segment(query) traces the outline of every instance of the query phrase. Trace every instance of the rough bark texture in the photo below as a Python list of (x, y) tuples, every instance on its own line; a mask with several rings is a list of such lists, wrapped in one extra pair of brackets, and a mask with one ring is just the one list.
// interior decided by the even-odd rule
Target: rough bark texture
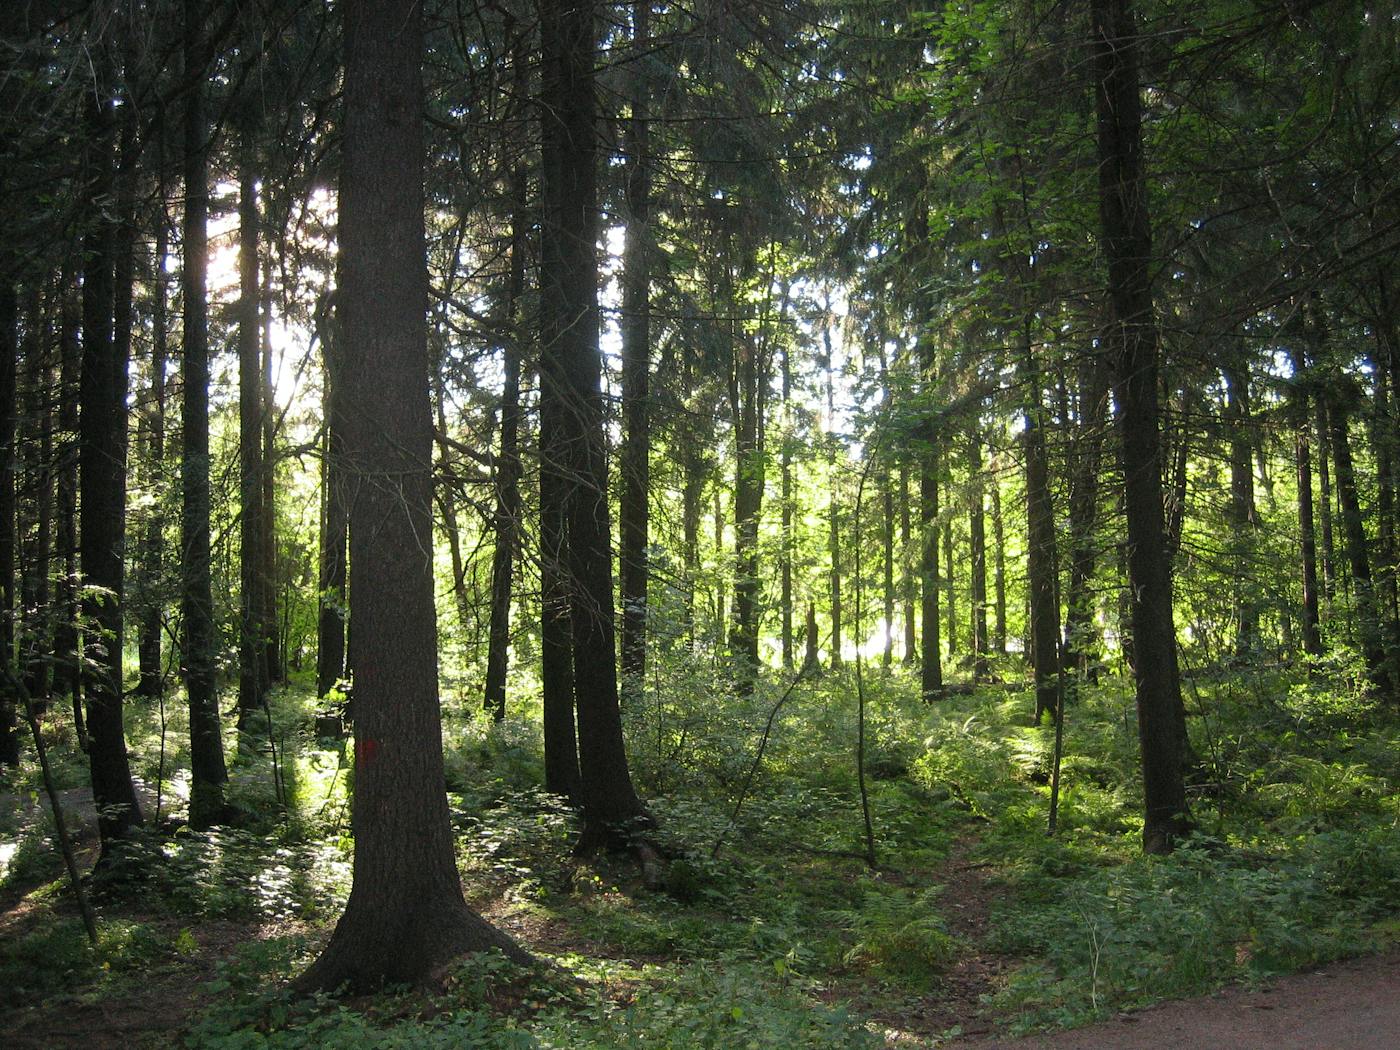
[(622, 844), (646, 815), (631, 782), (623, 742), (617, 683), (611, 542), (598, 330), (596, 236), (598, 227), (595, 82), (596, 12), (591, 0), (542, 0), (539, 7), (542, 57), (541, 308), (541, 426), (552, 430), (547, 473), (567, 489), (563, 499), (564, 553), (568, 573), (570, 626), (572, 630), (574, 695), (577, 713), (580, 790), (585, 822), (583, 845)]
[(165, 261), (168, 251), (169, 226), (165, 208), (165, 193), (162, 185), (155, 210), (156, 232), (152, 294), (152, 341), (149, 400), (146, 422), (147, 446), (147, 477), (155, 495), (148, 512), (141, 544), (141, 576), (144, 592), (141, 606), (138, 648), (139, 683), (137, 692), (148, 698), (158, 697), (163, 685), (162, 645), (163, 621), (163, 599), (161, 583), (164, 555), (164, 504), (159, 494), (163, 487), (166, 440), (166, 388), (165, 375), (168, 353), (168, 312)]
[[(185, 194), (183, 277), (184, 336), (182, 370), (182, 507), (181, 526), (183, 645), (184, 673), (190, 718), (191, 770), (190, 822), (195, 828), (206, 827), (222, 818), (223, 786), (227, 779), (223, 753), (217, 697), (215, 656), (216, 636), (211, 588), (209, 411), (209, 361), (207, 309), (207, 167), (208, 131), (203, 118), (202, 85), (194, 84), (188, 93), (184, 118), (184, 172)], [(203, 0), (185, 0), (184, 42), (188, 76), (202, 76), (195, 66), (205, 14)]]
[[(80, 559), (84, 586), (82, 608), (85, 619), (83, 689), (87, 698), (86, 722), (93, 793), (99, 816), (99, 831), (104, 850), (143, 820), (129, 769), (122, 717), (122, 658), (123, 622), (127, 361), (124, 345), (114, 337), (114, 260), (116, 231), (109, 212), (94, 207), (84, 238), (82, 318), (83, 329), (79, 402)], [(110, 101), (99, 95), (88, 97), (89, 147), (87, 191), (92, 202), (108, 201), (113, 190)], [(98, 92), (106, 91), (104, 74), (98, 73)]]
[(1108, 397), (1107, 370), (1099, 357), (1087, 360), (1080, 370), (1077, 433), (1072, 452), (1074, 465), (1069, 496), (1069, 561), (1065, 632), (1065, 665), (1090, 682), (1097, 678), (1098, 639), (1094, 619), (1094, 596), (1091, 589), (1098, 548), (1094, 534), (1098, 515), (1099, 481)]
[(1145, 803), (1144, 850), (1150, 853), (1167, 853), (1190, 825), (1182, 771), (1185, 744), (1172, 603), (1172, 586), (1163, 519), (1158, 396), (1158, 334), (1153, 310), (1150, 269), (1152, 252), (1142, 145), (1136, 28), (1129, 0), (1091, 0), (1090, 10), (1097, 123), (1101, 241), (1107, 264), (1111, 322), (1106, 340), (1115, 359), (1124, 480), (1135, 675)]
[(1033, 370), (1028, 340), (1023, 346), (1023, 379), (1028, 393), (1022, 437), (1026, 475), (1027, 562), (1030, 648), (1035, 685), (1035, 718), (1038, 724), (1047, 714), (1055, 716), (1058, 709), (1060, 658), (1058, 646), (1059, 606), (1056, 559), (1056, 533), (1043, 420), (1043, 409), (1038, 378)]
[(298, 983), (302, 989), (374, 990), (387, 982), (420, 982), (465, 952), (497, 947), (522, 960), (523, 950), (468, 908), (461, 893), (443, 777), (431, 547), (432, 433), (426, 338), (427, 284), (423, 222), (422, 45), (421, 5), (414, 0), (350, 0), (344, 7), (346, 36), (344, 149), (340, 188), (341, 318), (344, 357), (345, 463), (351, 482), (351, 597), (356, 634), (354, 834), (354, 874), (347, 907), (323, 953)]

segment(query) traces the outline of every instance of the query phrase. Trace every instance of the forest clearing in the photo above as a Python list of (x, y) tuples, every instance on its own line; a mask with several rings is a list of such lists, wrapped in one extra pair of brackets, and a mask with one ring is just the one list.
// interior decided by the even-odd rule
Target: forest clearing
[(721, 0), (25, 0), (0, 6), (0, 913), (0, 1043), (29, 1047), (869, 1048), (990, 1046), (1029, 1032), (1046, 1046), (1381, 1045), (1391, 1021), (1400, 915), (1400, 10), (1374, 2), (770, 0), (737, 8)]

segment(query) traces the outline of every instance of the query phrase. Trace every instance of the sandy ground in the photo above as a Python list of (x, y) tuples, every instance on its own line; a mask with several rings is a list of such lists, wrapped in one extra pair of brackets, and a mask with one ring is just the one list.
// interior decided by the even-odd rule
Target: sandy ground
[(1317, 971), (1281, 978), (1261, 991), (1235, 987), (1205, 998), (1166, 1003), (1087, 1028), (1019, 1039), (978, 1038), (945, 1044), (946, 1050), (1033, 1050), (1097, 1050), (1104, 1047), (1125, 1050), (1331, 1050), (1400, 1050), (1400, 950), (1381, 955), (1348, 960)]

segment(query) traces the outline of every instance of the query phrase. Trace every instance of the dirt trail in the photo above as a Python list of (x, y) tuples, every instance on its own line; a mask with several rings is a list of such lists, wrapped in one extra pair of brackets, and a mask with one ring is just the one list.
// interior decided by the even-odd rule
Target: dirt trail
[(944, 1044), (943, 1050), (1098, 1050), (1367, 1050), (1395, 1050), (1400, 1047), (1400, 950), (1386, 954), (1349, 960), (1312, 972), (1281, 978), (1259, 991), (1235, 987), (1205, 998), (1162, 1004), (1083, 1029), (1018, 1039), (978, 1038)]

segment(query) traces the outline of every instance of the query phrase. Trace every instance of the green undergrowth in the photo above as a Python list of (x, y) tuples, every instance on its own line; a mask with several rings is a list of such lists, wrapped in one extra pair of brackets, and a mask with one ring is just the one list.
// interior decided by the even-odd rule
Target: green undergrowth
[[(551, 964), (547, 973), (523, 974), (492, 957), (464, 961), (440, 995), (398, 992), (360, 1000), (292, 999), (284, 989), (328, 933), (348, 891), (351, 851), (347, 815), (349, 745), (314, 737), (314, 703), (304, 689), (277, 693), (271, 721), (235, 743), (230, 799), (244, 816), (236, 826), (198, 834), (164, 825), (135, 840), (96, 890), (105, 941), (93, 951), (58, 904), (65, 892), (42, 826), (20, 829), (6, 885), (42, 884), (29, 895), (56, 913), (0, 947), (0, 979), (26, 1002), (54, 991), (97, 996), (180, 964), (203, 920), (218, 919), (248, 932), (219, 971), (188, 1032), (190, 1047), (854, 1047), (883, 1045), (860, 1007), (941, 998), (949, 969), (965, 954), (994, 951), (1013, 959), (1010, 978), (990, 988), (986, 1007), (1016, 1030), (1082, 1023), (1128, 1007), (1317, 964), (1380, 945), (1400, 929), (1400, 727), (1393, 714), (1347, 691), (1345, 675), (1236, 671), (1187, 681), (1196, 835), (1169, 858), (1142, 858), (1135, 704), (1120, 679), (1081, 689), (1067, 710), (1057, 834), (1045, 833), (1055, 743), (1051, 727), (1030, 725), (1030, 691), (996, 686), (922, 705), (909, 676), (866, 669), (866, 769), (878, 868), (867, 867), (856, 768), (857, 693), (850, 673), (797, 684), (765, 679), (742, 699), (713, 665), (681, 656), (658, 667), (652, 687), (624, 710), (634, 777), (658, 824), (653, 838), (670, 862), (663, 889), (644, 891), (631, 856), (574, 857), (578, 820), (568, 805), (544, 792), (537, 724), (515, 716), (498, 725), (463, 704), (446, 708), (446, 780), (467, 897)], [(975, 877), (992, 909), (986, 943), (972, 942), (949, 923)], [(153, 711), (133, 705), (137, 768), (152, 768)], [(937, 1045), (912, 1022), (913, 1045)]]

